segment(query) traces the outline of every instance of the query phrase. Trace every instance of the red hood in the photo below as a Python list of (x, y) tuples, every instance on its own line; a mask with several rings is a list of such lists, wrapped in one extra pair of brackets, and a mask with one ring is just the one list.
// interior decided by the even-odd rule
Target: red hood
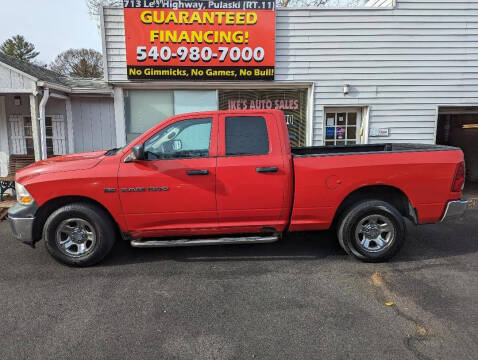
[(15, 181), (21, 182), (22, 179), (27, 178), (41, 174), (77, 170), (82, 170), (91, 168), (95, 166), (103, 159), (105, 151), (97, 151), (93, 152), (80, 153), (69, 155), (59, 156), (39, 161), (17, 171)]

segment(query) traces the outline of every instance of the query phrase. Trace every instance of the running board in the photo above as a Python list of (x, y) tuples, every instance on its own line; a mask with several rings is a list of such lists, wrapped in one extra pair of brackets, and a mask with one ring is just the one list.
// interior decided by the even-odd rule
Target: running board
[(271, 243), (279, 240), (279, 235), (272, 235), (268, 236), (260, 236), (238, 237), (231, 237), (191, 240), (189, 239), (167, 240), (132, 240), (130, 243), (132, 247), (142, 248), (165, 247), (180, 247), (193, 246), (214, 245), (237, 244), (262, 243)]

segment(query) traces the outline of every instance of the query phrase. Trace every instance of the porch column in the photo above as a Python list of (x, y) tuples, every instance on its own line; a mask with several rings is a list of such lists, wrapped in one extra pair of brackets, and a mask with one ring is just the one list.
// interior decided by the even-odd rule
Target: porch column
[(40, 147), (41, 159), (46, 159), (47, 157), (46, 131), (46, 105), (48, 101), (50, 94), (49, 88), (45, 88), (43, 91), (43, 96), (41, 101), (40, 102), (39, 106), (40, 138)]
[(116, 137), (116, 141), (117, 147), (123, 147), (126, 143), (125, 117), (124, 104), (124, 97), (123, 88), (114, 86), (114, 109), (115, 119)]
[(5, 104), (5, 96), (0, 96), (0, 176), (7, 176), (8, 172), (9, 147), (8, 137), (7, 132), (7, 124)]
[(65, 100), (66, 112), (67, 135), (68, 137), (68, 153), (70, 154), (74, 153), (74, 142), (73, 125), (73, 121), (72, 108), (71, 99), (68, 95)]
[(35, 161), (41, 160), (41, 156), (40, 135), (38, 123), (38, 104), (37, 97), (31, 93), (29, 97), (30, 99), (30, 110), (32, 126), (32, 134), (34, 151)]

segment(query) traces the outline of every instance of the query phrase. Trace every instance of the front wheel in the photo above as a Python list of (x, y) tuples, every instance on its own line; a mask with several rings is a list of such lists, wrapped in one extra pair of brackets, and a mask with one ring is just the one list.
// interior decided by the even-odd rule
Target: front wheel
[(386, 202), (378, 200), (371, 200), (361, 202), (352, 207), (345, 212), (338, 224), (337, 233), (340, 244), (344, 249), (348, 253), (363, 261), (375, 262), (387, 260), (396, 254), (403, 244), (406, 236), (406, 228), (404, 220), (399, 211), (393, 206)]
[(100, 262), (110, 251), (115, 241), (115, 225), (107, 213), (101, 207), (86, 203), (75, 203), (60, 208), (53, 212), (48, 218), (44, 226), (43, 235), (48, 252), (57, 260), (62, 263), (72, 266), (88, 266)]

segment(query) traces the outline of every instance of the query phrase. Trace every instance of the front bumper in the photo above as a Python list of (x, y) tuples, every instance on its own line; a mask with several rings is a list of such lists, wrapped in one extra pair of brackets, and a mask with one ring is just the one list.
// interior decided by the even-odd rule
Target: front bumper
[(440, 221), (441, 222), (458, 217), (462, 216), (466, 209), (468, 204), (468, 200), (455, 200), (453, 201), (449, 201), (446, 206), (445, 211)]
[(29, 205), (23, 205), (17, 204), (10, 208), (8, 212), (8, 216), (13, 235), (16, 239), (20, 241), (33, 247), (35, 242), (33, 236), (33, 229), (35, 218), (35, 214), (39, 206), (34, 202)]
[(9, 220), (13, 235), (16, 239), (30, 245), (33, 245), (33, 230), (34, 218), (14, 218), (9, 216)]

